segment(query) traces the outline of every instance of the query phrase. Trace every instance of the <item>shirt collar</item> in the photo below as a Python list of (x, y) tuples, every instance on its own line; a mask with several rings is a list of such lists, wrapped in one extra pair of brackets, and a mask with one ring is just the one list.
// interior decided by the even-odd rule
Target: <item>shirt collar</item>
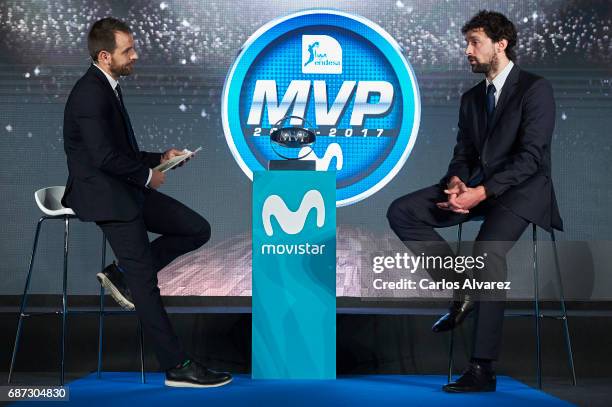
[(116, 90), (117, 84), (118, 86), (118, 81), (116, 80), (110, 75), (102, 69), (95, 63), (93, 65), (98, 69), (105, 75), (109, 82), (113, 90)]
[(492, 83), (495, 87), (496, 91), (500, 91), (502, 88), (508, 76), (514, 65), (513, 61), (509, 61), (509, 62), (503, 70), (491, 81), (490, 82), (488, 78), (486, 78), (486, 83), (487, 87)]

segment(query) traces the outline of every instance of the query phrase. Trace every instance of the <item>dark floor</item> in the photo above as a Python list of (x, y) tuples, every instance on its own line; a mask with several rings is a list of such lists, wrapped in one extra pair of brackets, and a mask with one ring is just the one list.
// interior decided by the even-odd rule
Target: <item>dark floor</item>
[[(608, 407), (612, 405), (612, 378), (592, 378), (580, 379), (574, 388), (567, 378), (558, 378), (544, 377), (542, 390), (549, 394), (580, 406)], [(533, 387), (535, 383), (532, 379), (514, 378)]]

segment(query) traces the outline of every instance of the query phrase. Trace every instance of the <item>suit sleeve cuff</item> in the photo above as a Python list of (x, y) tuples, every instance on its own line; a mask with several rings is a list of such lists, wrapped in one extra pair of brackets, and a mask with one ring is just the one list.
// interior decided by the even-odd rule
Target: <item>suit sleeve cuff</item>
[(153, 170), (149, 169), (149, 174), (146, 182), (145, 187), (149, 188), (149, 184), (151, 180), (152, 176), (152, 171)]
[(481, 184), (484, 186), (488, 198), (491, 197), (497, 198), (498, 197), (505, 192), (508, 187), (505, 187), (490, 179)]

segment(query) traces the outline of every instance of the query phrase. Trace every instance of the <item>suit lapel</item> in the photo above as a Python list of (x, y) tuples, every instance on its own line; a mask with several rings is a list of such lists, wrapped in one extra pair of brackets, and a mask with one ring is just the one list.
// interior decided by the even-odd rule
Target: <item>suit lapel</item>
[(497, 103), (491, 125), (486, 126), (486, 138), (488, 138), (493, 130), (497, 124), (509, 100), (515, 92), (520, 70), (516, 64), (510, 72), (503, 86), (501, 95)]
[(101, 70), (92, 64), (89, 69), (90, 73), (95, 76), (104, 83), (104, 88), (106, 92), (108, 97), (112, 98), (114, 105), (119, 113), (121, 113), (121, 108), (118, 99), (107, 78), (101, 71)]
[(479, 141), (478, 145), (481, 146), (483, 141), (486, 136), (486, 120), (485, 97), (485, 83), (484, 79), (478, 86), (476, 92), (477, 97), (475, 99), (477, 123), (477, 136)]
[[(126, 131), (126, 137), (130, 137), (128, 126), (131, 126), (131, 123), (127, 122), (124, 116), (119, 100), (107, 78), (101, 70), (92, 64), (89, 69), (89, 73), (93, 74), (95, 76), (105, 84), (104, 88), (106, 91), (108, 97), (112, 98), (115, 107), (117, 111), (120, 115), (124, 123)], [(132, 142), (128, 138), (128, 143), (134, 152), (139, 152), (132, 146)]]

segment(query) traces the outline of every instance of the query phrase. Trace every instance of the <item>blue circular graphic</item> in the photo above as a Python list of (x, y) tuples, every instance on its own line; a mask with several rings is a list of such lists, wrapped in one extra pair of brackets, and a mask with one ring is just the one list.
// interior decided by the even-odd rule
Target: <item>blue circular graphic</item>
[[(417, 137), (420, 120), (420, 97), (415, 75), (393, 38), (376, 24), (362, 17), (333, 10), (318, 9), (299, 12), (270, 22), (262, 27), (247, 40), (228, 75), (223, 89), (222, 118), (226, 140), (235, 159), (247, 176), (252, 179), (254, 171), (265, 170), (269, 160), (278, 159), (271, 147), (269, 135), (274, 123), (286, 115), (303, 117), (312, 124), (317, 135), (314, 152), (305, 159), (317, 159), (317, 170), (335, 170), (337, 182), (337, 206), (348, 205), (362, 200), (384, 187), (397, 173), (408, 158)], [(285, 149), (282, 154), (297, 157), (300, 151)], [(299, 121), (291, 123), (287, 120), (283, 125), (302, 125)]]

